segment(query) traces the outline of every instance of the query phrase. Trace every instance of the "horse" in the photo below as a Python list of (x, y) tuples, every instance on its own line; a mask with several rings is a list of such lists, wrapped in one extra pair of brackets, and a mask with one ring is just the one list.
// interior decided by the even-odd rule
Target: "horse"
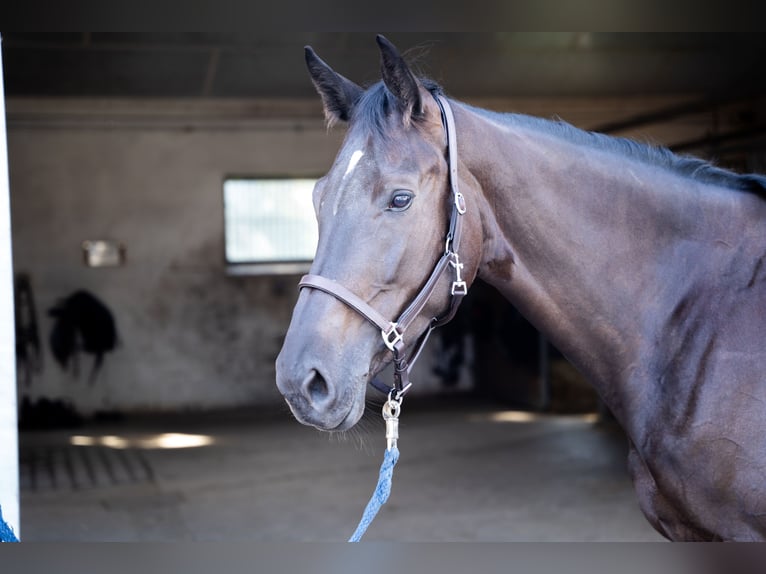
[[(594, 387), (628, 437), (628, 465), (641, 511), (660, 534), (671, 540), (764, 540), (766, 529), (766, 176), (734, 173), (694, 157), (676, 155), (664, 148), (581, 130), (561, 121), (486, 110), (447, 98), (439, 84), (415, 75), (394, 45), (378, 35), (382, 80), (365, 88), (338, 74), (307, 45), (305, 55), (310, 77), (321, 98), (327, 123), (348, 122), (347, 134), (328, 173), (316, 183), (313, 197), (319, 228), (319, 243), (309, 274), (304, 279), (276, 365), (277, 385), (298, 422), (331, 432), (352, 428), (364, 412), (366, 384), (393, 359), (398, 367), (416, 352), (437, 318), (451, 314), (456, 283), (460, 294), (479, 278), (493, 286), (563, 353)], [(450, 247), (456, 212), (463, 233), (459, 248)], [(408, 337), (391, 317), (406, 313)]]

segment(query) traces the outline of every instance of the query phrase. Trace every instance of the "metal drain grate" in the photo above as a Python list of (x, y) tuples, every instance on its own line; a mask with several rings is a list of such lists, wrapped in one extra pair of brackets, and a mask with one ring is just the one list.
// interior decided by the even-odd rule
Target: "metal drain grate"
[(22, 447), (20, 451), (20, 490), (35, 492), (55, 490), (77, 490), (124, 484), (150, 482), (154, 480), (152, 469), (139, 449), (117, 449), (100, 446), (68, 446), (39, 446), (28, 448)]

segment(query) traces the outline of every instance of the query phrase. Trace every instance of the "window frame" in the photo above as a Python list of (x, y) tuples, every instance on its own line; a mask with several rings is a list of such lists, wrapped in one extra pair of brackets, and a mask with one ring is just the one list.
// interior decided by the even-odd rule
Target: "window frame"
[[(222, 180), (220, 189), (222, 210), (223, 228), (223, 251), (222, 255), (227, 275), (237, 276), (256, 275), (296, 275), (308, 272), (314, 258), (295, 260), (289, 259), (261, 260), (233, 261), (229, 260), (228, 247), (228, 239), (230, 232), (229, 220), (227, 216), (225, 187), (227, 182), (234, 180), (252, 181), (291, 180), (319, 180), (323, 175), (312, 173), (295, 175), (275, 174), (235, 174), (227, 174)], [(312, 215), (314, 213), (312, 199), (309, 195)], [(313, 223), (317, 225), (315, 218)]]

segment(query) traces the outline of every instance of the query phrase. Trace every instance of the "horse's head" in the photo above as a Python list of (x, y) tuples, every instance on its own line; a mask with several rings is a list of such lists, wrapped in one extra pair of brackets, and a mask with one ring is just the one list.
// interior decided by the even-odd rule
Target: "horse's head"
[[(323, 101), (328, 122), (344, 121), (350, 123), (345, 140), (328, 174), (316, 183), (313, 199), (319, 226), (319, 242), (311, 273), (339, 283), (391, 321), (395, 320), (426, 282), (444, 250), (451, 205), (445, 135), (439, 105), (426, 84), (415, 77), (392, 44), (378, 36), (383, 80), (365, 90), (332, 70), (307, 46), (306, 59), (311, 78)], [(363, 415), (367, 382), (392, 359), (379, 330), (343, 302), (320, 290), (302, 289), (277, 363), (277, 384), (298, 420), (323, 430), (344, 430), (353, 426)], [(429, 326), (430, 319), (443, 313), (450, 303), (450, 277), (439, 277), (439, 286), (409, 328), (405, 344), (410, 349)], [(462, 274), (470, 281), (477, 271), (469, 262)]]

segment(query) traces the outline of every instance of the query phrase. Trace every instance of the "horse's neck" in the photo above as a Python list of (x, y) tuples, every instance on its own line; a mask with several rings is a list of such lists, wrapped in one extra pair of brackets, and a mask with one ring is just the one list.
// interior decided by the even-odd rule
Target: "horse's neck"
[[(463, 163), (481, 188), (484, 249), (480, 275), (499, 290), (590, 379), (613, 410), (623, 410), (639, 390), (627, 388), (626, 374), (636, 363), (648, 331), (644, 310), (660, 301), (669, 308), (656, 314), (670, 313), (684, 293), (667, 293), (668, 289), (681, 289), (704, 271), (700, 262), (685, 256), (679, 236), (688, 237), (695, 221), (678, 194), (669, 189), (683, 182), (678, 176), (597, 149), (583, 148), (535, 130), (497, 125), (491, 120), (462, 109), (465, 129), (461, 129)], [(676, 257), (680, 263), (668, 271), (667, 259)], [(667, 273), (681, 274), (677, 281)]]

